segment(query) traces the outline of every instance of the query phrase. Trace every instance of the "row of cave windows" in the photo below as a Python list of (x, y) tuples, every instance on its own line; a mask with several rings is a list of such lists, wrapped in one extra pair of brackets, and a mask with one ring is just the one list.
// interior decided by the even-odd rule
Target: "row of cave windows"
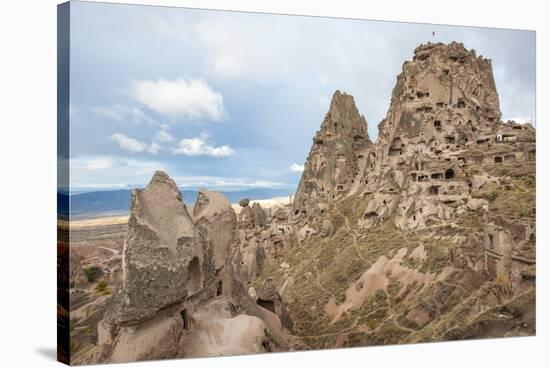
[[(443, 173), (434, 173), (430, 175), (431, 179), (438, 180), (445, 178), (447, 180), (453, 179), (455, 177), (455, 173), (453, 169), (448, 169)], [(504, 157), (500, 156), (494, 156), (494, 163), (503, 163), (504, 159), (509, 160), (515, 160), (515, 155), (509, 155)], [(416, 172), (411, 174), (413, 181), (424, 182), (428, 181), (428, 175), (421, 175), (417, 176)], [(416, 170), (423, 170), (423, 163), (417, 164), (416, 162), (415, 166)], [(336, 189), (340, 191), (344, 190), (344, 186), (340, 185)], [(465, 164), (465, 158), (461, 157), (458, 159)], [(368, 184), (368, 180), (366, 180), (365, 183)]]
[(512, 154), (504, 156), (494, 156), (494, 162), (497, 163), (503, 163), (503, 161), (512, 161), (516, 160), (516, 156)]
[[(395, 138), (390, 146), (388, 154), (391, 156), (402, 155), (403, 149), (406, 145), (402, 143), (400, 138)], [(494, 138), (494, 142), (511, 141), (515, 141), (516, 137), (513, 135), (507, 135), (504, 137), (500, 135)], [(456, 144), (457, 140), (454, 135), (444, 136), (446, 144)], [(434, 125), (438, 131), (441, 131), (441, 121), (435, 119)], [(487, 143), (491, 141), (491, 139), (486, 138), (484, 139), (478, 139), (476, 144), (482, 144)], [(459, 138), (458, 143), (463, 144), (468, 143), (468, 138), (464, 136)], [(476, 128), (472, 126), (472, 131), (475, 132)], [(438, 143), (435, 140), (433, 143), (435, 145)]]
[[(423, 107), (419, 107), (415, 110), (418, 112), (431, 112), (433, 109), (433, 107), (429, 106), (421, 106)], [(459, 100), (456, 105), (456, 108), (458, 108), (462, 109), (466, 107), (465, 104), (465, 102), (461, 100)], [(447, 105), (446, 104), (442, 102), (437, 102), (435, 107), (442, 108)], [(476, 107), (477, 111), (479, 111), (479, 107)], [(429, 94), (430, 93), (426, 94), (429, 95)]]
[[(431, 179), (438, 180), (445, 178), (447, 180), (455, 178), (455, 173), (453, 169), (448, 169), (443, 173), (434, 173), (430, 175)], [(494, 156), (494, 163), (503, 163), (504, 159), (509, 160), (515, 160), (515, 155), (509, 155), (504, 157), (500, 156)], [(412, 175), (414, 181), (423, 182), (428, 181), (428, 176), (422, 175), (417, 176), (417, 173), (410, 174)], [(415, 166), (416, 170), (423, 170), (423, 163), (417, 164), (416, 162)], [(343, 185), (340, 185), (336, 187), (339, 192), (345, 189)], [(464, 163), (466, 162), (465, 158), (459, 156), (459, 161)], [(368, 184), (368, 180), (366, 180), (364, 184)], [(298, 212), (294, 213), (298, 215)]]
[[(440, 173), (432, 173), (431, 178), (436, 180), (440, 179), (443, 179), (443, 177), (448, 180), (454, 178), (455, 174), (454, 170), (452, 169), (447, 169), (444, 174)], [(428, 181), (428, 176), (426, 175), (417, 175), (416, 173), (412, 173), (411, 175), (413, 179), (413, 181), (424, 182)]]
[[(463, 98), (459, 98), (456, 103), (455, 107), (459, 109), (463, 109), (466, 108), (466, 103)], [(431, 112), (434, 108), (430, 106), (421, 106), (423, 107), (419, 107), (415, 110), (418, 112)], [(429, 93), (427, 93), (417, 92), (416, 94), (417, 98), (421, 99), (427, 97), (429, 97)], [(443, 102), (437, 102), (435, 107), (442, 108), (446, 106), (447, 106), (447, 104)], [(476, 112), (480, 112), (481, 111), (481, 107), (480, 106), (476, 106), (475, 108)], [(415, 96), (411, 96), (410, 95), (409, 100), (413, 100)]]

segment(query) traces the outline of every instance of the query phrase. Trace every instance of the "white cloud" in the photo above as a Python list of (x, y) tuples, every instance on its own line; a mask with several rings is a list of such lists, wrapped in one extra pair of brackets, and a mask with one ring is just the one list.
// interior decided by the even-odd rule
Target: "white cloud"
[(178, 142), (177, 147), (172, 150), (174, 154), (178, 154), (190, 156), (198, 156), (205, 155), (215, 157), (222, 157), (229, 156), (234, 154), (234, 150), (230, 146), (226, 145), (221, 146), (217, 147), (211, 145), (207, 142), (208, 134), (204, 133), (199, 137), (182, 139)]
[(141, 142), (135, 139), (125, 136), (127, 135), (117, 133), (112, 135), (111, 139), (119, 144), (120, 148), (132, 152), (142, 152), (147, 149), (147, 144)]
[(167, 167), (164, 163), (155, 161), (132, 159), (114, 156), (90, 155), (72, 157), (69, 162), (70, 166), (71, 189), (88, 188), (93, 188), (97, 189), (106, 188), (118, 188), (127, 187), (130, 185), (142, 185), (148, 183), (156, 170), (162, 170), (167, 171)]
[(156, 141), (166, 143), (170, 142), (174, 140), (173, 136), (166, 131), (165, 130), (161, 130), (155, 135), (154, 140)]
[(112, 140), (118, 143), (120, 148), (132, 152), (137, 153), (144, 152), (148, 152), (152, 154), (157, 154), (162, 147), (158, 143), (154, 142), (150, 144), (143, 142), (119, 133), (116, 133), (111, 136), (111, 140)]
[(152, 154), (158, 154), (158, 153), (162, 148), (158, 143), (154, 142), (153, 142), (147, 147), (147, 151)]
[(113, 120), (119, 122), (132, 122), (138, 124), (142, 123), (146, 124), (150, 126), (158, 126), (162, 128), (167, 128), (167, 125), (159, 122), (154, 119), (144, 112), (139, 108), (135, 107), (127, 107), (117, 104), (109, 106), (102, 106), (94, 107), (93, 111), (96, 115)]
[(179, 119), (195, 120), (200, 119), (210, 119), (216, 121), (221, 119), (224, 112), (222, 95), (212, 89), (204, 80), (196, 79), (186, 80), (181, 78), (173, 81), (162, 79), (155, 81), (146, 80), (134, 82), (133, 89), (135, 98), (149, 108), (174, 120)]
[(304, 168), (304, 165), (300, 165), (296, 163), (294, 163), (290, 166), (290, 170), (294, 172), (303, 172)]
[(211, 176), (184, 176), (174, 178), (178, 186), (182, 187), (203, 188), (233, 189), (252, 188), (271, 188), (284, 186), (282, 183), (274, 181), (264, 180), (257, 180), (246, 178), (230, 178)]
[(75, 191), (84, 190), (93, 190), (127, 188), (146, 185), (157, 170), (165, 171), (174, 179), (178, 186), (186, 188), (204, 188), (234, 190), (249, 188), (281, 188), (286, 185), (279, 182), (267, 180), (260, 180), (252, 178), (240, 177), (200, 176), (170, 174), (170, 167), (163, 162), (151, 160), (132, 159), (115, 156), (91, 155), (74, 156), (69, 160), (71, 189)]
[[(211, 138), (207, 132), (203, 132), (197, 137), (180, 139), (176, 146), (171, 148), (173, 154), (192, 156), (209, 156), (218, 158), (233, 155), (234, 151), (229, 145), (215, 146), (209, 143), (207, 139)], [(164, 130), (160, 130), (153, 138), (153, 140), (150, 144), (130, 137), (121, 133), (116, 133), (112, 135), (110, 139), (118, 144), (121, 149), (135, 153), (147, 152), (151, 154), (157, 154), (165, 148), (159, 143), (168, 143), (174, 140), (173, 136)]]
[(108, 169), (112, 167), (114, 163), (112, 157), (102, 156), (84, 156), (86, 157), (81, 157), (77, 159), (69, 159), (70, 168), (87, 169), (85, 170), (95, 171)]

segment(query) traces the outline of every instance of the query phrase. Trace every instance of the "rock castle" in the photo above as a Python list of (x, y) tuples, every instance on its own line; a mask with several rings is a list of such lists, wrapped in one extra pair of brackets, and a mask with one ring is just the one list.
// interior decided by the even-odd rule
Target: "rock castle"
[(315, 135), (293, 203), (266, 211), (257, 203), (241, 200), (238, 215), (223, 194), (201, 190), (192, 211), (184, 203), (175, 183), (164, 172), (157, 172), (145, 189), (133, 191), (128, 230), (122, 257), (122, 280), (117, 292), (110, 299), (103, 320), (99, 323), (97, 344), (86, 358), (94, 362), (121, 362), (148, 359), (225, 355), (307, 349), (513, 335), (534, 334), (535, 244), (535, 130), (531, 125), (502, 121), (491, 62), (455, 43), (421, 45), (414, 50), (414, 59), (405, 62), (395, 85), (387, 114), (380, 124), (377, 142), (370, 141), (365, 118), (359, 113), (352, 96), (336, 90), (319, 131)]

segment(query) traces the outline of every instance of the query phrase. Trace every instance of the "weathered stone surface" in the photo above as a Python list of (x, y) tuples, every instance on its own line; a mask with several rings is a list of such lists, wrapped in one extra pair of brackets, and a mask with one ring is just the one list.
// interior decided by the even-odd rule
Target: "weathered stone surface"
[(247, 205), (247, 206), (243, 207), (239, 213), (238, 218), (238, 222), (239, 228), (244, 229), (250, 229), (254, 227), (254, 223), (252, 217), (252, 211), (251, 207)]
[(70, 251), (69, 254), (69, 284), (70, 288), (75, 288), (79, 289), (87, 286), (88, 282), (83, 271), (82, 267), (80, 262), (82, 257), (74, 251)]
[(123, 286), (114, 298), (107, 315), (109, 321), (117, 323), (127, 323), (138, 322), (150, 318), (163, 308), (183, 300), (188, 292), (193, 291), (196, 285), (192, 283), (201, 281), (200, 277), (191, 279), (188, 267), (192, 261), (198, 262), (199, 273), (203, 254), (204, 240), (196, 230), (186, 208), (176, 184), (165, 173), (157, 171), (148, 186), (142, 190), (137, 189), (132, 192), (131, 211), (128, 226), (128, 232), (123, 253)]
[(294, 199), (292, 212), (294, 216), (304, 215), (309, 216), (320, 211), (319, 204), (331, 202), (350, 192), (356, 191), (359, 186), (358, 180), (362, 177), (367, 164), (369, 148), (372, 144), (368, 136), (366, 119), (359, 114), (352, 96), (336, 91), (333, 96), (330, 107), (321, 125), (321, 129), (315, 135), (313, 144), (305, 164), (304, 170)]
[[(477, 325), (468, 325), (481, 309), (492, 308), (533, 291), (532, 267), (535, 263), (535, 199), (535, 134), (533, 126), (501, 121), (499, 102), (490, 61), (465, 48), (461, 43), (420, 45), (415, 51), (413, 59), (405, 62), (394, 89), (386, 117), (379, 125), (379, 136), (375, 144), (368, 142), (361, 145), (349, 138), (349, 127), (360, 126), (358, 113), (346, 114), (344, 119), (333, 118), (342, 108), (342, 93), (336, 92), (327, 115), (314, 139), (293, 204), (290, 220), (281, 215), (271, 220), (279, 226), (290, 223), (290, 231), (297, 236), (300, 248), (293, 247), (292, 266), (276, 274), (277, 284), (289, 294), (299, 298), (299, 293), (287, 287), (290, 278), (294, 287), (306, 287), (319, 297), (325, 297), (328, 289), (339, 289), (342, 280), (350, 282), (343, 298), (340, 293), (323, 306), (323, 311), (333, 318), (333, 324), (344, 318), (343, 324), (354, 322), (348, 311), (355, 309), (378, 311), (388, 296), (394, 305), (391, 313), (384, 312), (339, 338), (335, 345), (379, 344), (453, 338), (454, 334), (447, 329), (458, 324), (457, 330), (466, 330), (473, 336), (478, 329), (481, 335), (516, 335), (516, 316), (502, 315), (503, 320), (510, 318), (513, 322), (496, 322), (485, 332)], [(293, 312), (310, 315), (320, 309), (316, 304), (298, 306)], [(476, 307), (459, 301), (477, 293)], [(365, 262), (369, 264), (362, 275), (350, 268)], [(532, 312), (526, 310), (525, 330), (531, 330)], [(266, 257), (267, 269), (282, 263)], [(316, 332), (320, 324), (306, 322), (306, 327)], [(317, 292), (309, 285), (317, 279), (321, 290)], [(422, 330), (421, 334), (399, 329), (402, 325), (409, 330)], [(274, 275), (259, 274), (260, 280)], [(326, 129), (344, 124), (343, 129)], [(404, 335), (394, 337), (393, 330)]]
[(237, 277), (239, 279), (245, 284), (252, 282), (262, 270), (265, 257), (265, 253), (262, 244), (261, 232), (251, 231), (246, 231), (241, 227), (239, 233), (238, 248), (234, 256), (234, 270)]
[[(119, 362), (187, 356), (226, 355), (272, 351), (289, 349), (279, 318), (267, 314), (250, 298), (240, 280), (249, 278), (241, 274), (257, 274), (263, 258), (261, 247), (256, 246), (257, 253), (251, 258), (251, 252), (244, 250), (245, 264), (238, 264), (238, 279), (233, 269), (233, 260), (241, 255), (236, 241), (237, 219), (229, 201), (220, 193), (203, 190), (199, 192), (193, 212), (193, 218), (190, 217), (174, 182), (162, 172), (157, 172), (146, 189), (134, 191), (127, 238), (124, 248), (123, 259), (124, 278), (122, 287), (113, 297), (105, 318), (98, 326), (98, 345), (91, 354), (91, 362)], [(260, 207), (255, 206), (256, 215), (260, 221), (267, 219)], [(243, 207), (248, 219), (254, 229), (250, 206)], [(203, 343), (206, 337), (213, 343)]]
[(248, 206), (250, 201), (248, 198), (244, 198), (239, 201), (239, 205), (244, 208)]
[(198, 194), (197, 202), (194, 207), (194, 220), (196, 225), (199, 229), (203, 228), (207, 239), (212, 243), (212, 260), (216, 270), (220, 269), (227, 261), (230, 256), (230, 250), (236, 239), (236, 231), (237, 219), (234, 211), (228, 199), (219, 192), (207, 191), (201, 190)]
[(293, 322), (284, 302), (275, 285), (272, 279), (268, 279), (263, 282), (262, 286), (258, 289), (257, 294), (256, 303), (263, 308), (277, 315), (280, 320), (283, 327), (289, 330), (292, 330)]
[(252, 220), (255, 226), (264, 226), (266, 223), (267, 219), (267, 215), (258, 202), (254, 202), (251, 208), (251, 214)]
[(331, 235), (333, 233), (334, 229), (332, 222), (330, 219), (324, 219), (321, 224), (320, 236), (321, 235), (323, 237), (327, 237)]
[(126, 327), (121, 329), (114, 345), (110, 360), (113, 363), (124, 363), (138, 361), (165, 359), (178, 357), (179, 353), (179, 344), (182, 334), (183, 324), (181, 318), (177, 317), (167, 317), (135, 327)]
[(185, 334), (181, 342), (186, 357), (203, 357), (224, 356), (265, 352), (269, 352), (269, 345), (274, 342), (270, 336), (265, 323), (258, 317), (246, 315), (233, 315), (228, 304), (223, 301), (213, 302), (194, 313), (193, 318), (194, 323), (192, 330)]

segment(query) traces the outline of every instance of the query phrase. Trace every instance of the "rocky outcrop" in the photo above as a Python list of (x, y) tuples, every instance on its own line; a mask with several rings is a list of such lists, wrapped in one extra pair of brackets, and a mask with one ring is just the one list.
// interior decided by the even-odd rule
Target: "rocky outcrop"
[(240, 210), (238, 217), (238, 223), (239, 229), (252, 229), (254, 226), (254, 224), (252, 216), (252, 210), (250, 206), (246, 205)]
[[(233, 270), (233, 260), (237, 251), (237, 218), (228, 200), (218, 192), (200, 190), (191, 217), (173, 180), (161, 171), (155, 173), (147, 188), (133, 191), (128, 231), (123, 253), (123, 279), (121, 287), (110, 300), (104, 318), (98, 325), (98, 344), (87, 357), (89, 362), (123, 362), (189, 356), (209, 356), (264, 352), (289, 349), (279, 318), (266, 315), (248, 294)], [(266, 220), (256, 208), (257, 221)], [(205, 344), (203, 340), (213, 341)]]
[(265, 212), (261, 206), (258, 202), (254, 202), (251, 208), (251, 213), (252, 221), (255, 226), (265, 226), (267, 222), (267, 216)]
[(200, 269), (204, 261), (204, 251), (206, 242), (195, 228), (176, 185), (165, 173), (157, 171), (148, 186), (144, 190), (137, 189), (132, 192), (131, 212), (128, 224), (128, 232), (123, 252), (123, 286), (113, 299), (113, 305), (107, 315), (107, 319), (114, 323), (133, 323), (143, 321), (152, 317), (161, 309), (182, 301), (187, 295), (196, 291), (201, 282)]
[(193, 317), (193, 327), (181, 340), (182, 349), (185, 349), (185, 357), (204, 357), (223, 356), (254, 353), (267, 352), (271, 351), (272, 339), (265, 323), (261, 318), (242, 314), (238, 315), (231, 311), (232, 306), (223, 300), (217, 300), (196, 311)]
[(254, 202), (252, 206), (249, 206), (249, 199), (244, 199), (240, 201), (241, 209), (238, 216), (238, 223), (240, 229), (252, 229), (255, 227), (264, 227), (267, 223), (267, 215), (261, 206), (258, 202)]
[[(379, 134), (376, 143), (371, 143), (366, 135), (355, 132), (366, 130), (366, 124), (354, 106), (352, 97), (336, 91), (327, 114), (314, 138), (287, 222), (282, 215), (271, 220), (281, 226), (288, 222), (300, 245), (282, 256), (292, 255), (292, 266), (285, 261), (285, 270), (275, 274), (260, 274), (258, 278), (274, 277), (278, 286), (295, 299), (296, 314), (312, 317), (319, 308), (316, 304), (299, 304), (300, 294), (291, 287), (306, 287), (315, 282), (321, 290), (315, 294), (318, 299), (332, 293), (322, 310), (336, 323), (345, 318), (343, 325), (354, 321), (347, 313), (355, 311), (371, 320), (351, 332), (345, 328), (334, 345), (311, 342), (312, 347), (379, 344), (452, 338), (448, 330), (460, 324), (459, 330), (475, 331), (474, 320), (481, 310), (487, 310), (533, 291), (535, 232), (534, 228), (535, 132), (533, 126), (502, 121), (491, 63), (459, 43), (421, 45), (415, 49), (413, 59), (405, 62), (395, 85), (387, 115), (379, 125)], [(498, 315), (515, 321), (507, 323), (491, 320), (493, 332), (500, 326), (512, 335), (516, 332), (507, 328), (520, 323), (514, 316)], [(319, 323), (296, 320), (301, 326), (318, 332)], [(476, 293), (475, 305), (460, 301)], [(379, 311), (388, 304), (384, 299), (391, 299), (392, 312)], [(350, 278), (349, 287), (342, 291), (340, 282)], [(362, 274), (351, 269), (367, 266)]]
[(201, 190), (198, 194), (197, 202), (194, 208), (193, 215), (195, 223), (198, 229), (204, 228), (205, 237), (212, 247), (208, 252), (212, 254), (214, 266), (215, 270), (219, 270), (227, 261), (231, 253), (231, 248), (235, 242), (237, 219), (229, 201), (224, 195), (218, 192)]
[(314, 138), (294, 200), (292, 212), (294, 216), (303, 216), (308, 217), (321, 212), (320, 204), (329, 203), (351, 192), (355, 192), (359, 186), (359, 180), (363, 175), (369, 159), (369, 150), (372, 144), (368, 135), (366, 119), (359, 114), (352, 96), (336, 91), (333, 95), (329, 110)]
[(88, 283), (82, 268), (81, 263), (81, 256), (74, 251), (70, 251), (69, 256), (69, 288), (81, 288), (85, 287)]
[(520, 154), (510, 143), (532, 143), (534, 138), (532, 127), (518, 125), (513, 122), (502, 123), (498, 97), (492, 71), (491, 61), (477, 56), (474, 50), (466, 50), (462, 44), (454, 42), (450, 44), (424, 44), (415, 49), (413, 60), (404, 62), (402, 73), (398, 76), (386, 118), (379, 125), (379, 138), (373, 145), (366, 134), (366, 123), (357, 110), (350, 95), (335, 92), (330, 108), (315, 137), (293, 204), (293, 216), (298, 220), (303, 214), (317, 230), (322, 226), (321, 220), (330, 203), (359, 192), (370, 202), (359, 221), (362, 228), (369, 228), (390, 219), (398, 227), (403, 229), (424, 228), (431, 224), (448, 221), (458, 211), (477, 209), (483, 206), (471, 196), (477, 178), (467, 171), (468, 164), (481, 161), (498, 162), (509, 160), (532, 160), (535, 152), (529, 147)]
[(280, 294), (272, 279), (268, 278), (257, 291), (256, 303), (263, 308), (277, 315), (281, 321), (281, 325), (288, 330), (292, 331), (293, 322)]
[(364, 193), (373, 195), (373, 203), (364, 214), (364, 224), (374, 224), (391, 216), (395, 216), (394, 223), (401, 228), (416, 228), (426, 226), (426, 221), (436, 221), (447, 220), (450, 214), (443, 203), (465, 204), (468, 198), (456, 196), (457, 193), (469, 195), (470, 189), (470, 180), (464, 170), (466, 159), (463, 151), (479, 145), (481, 136), (491, 142), (495, 142), (501, 114), (490, 61), (476, 55), (475, 51), (467, 51), (462, 44), (428, 44), (417, 47), (413, 60), (404, 63), (402, 73), (398, 76), (387, 117), (379, 124), (379, 136), (372, 154), (377, 157), (361, 179), (365, 184)]

